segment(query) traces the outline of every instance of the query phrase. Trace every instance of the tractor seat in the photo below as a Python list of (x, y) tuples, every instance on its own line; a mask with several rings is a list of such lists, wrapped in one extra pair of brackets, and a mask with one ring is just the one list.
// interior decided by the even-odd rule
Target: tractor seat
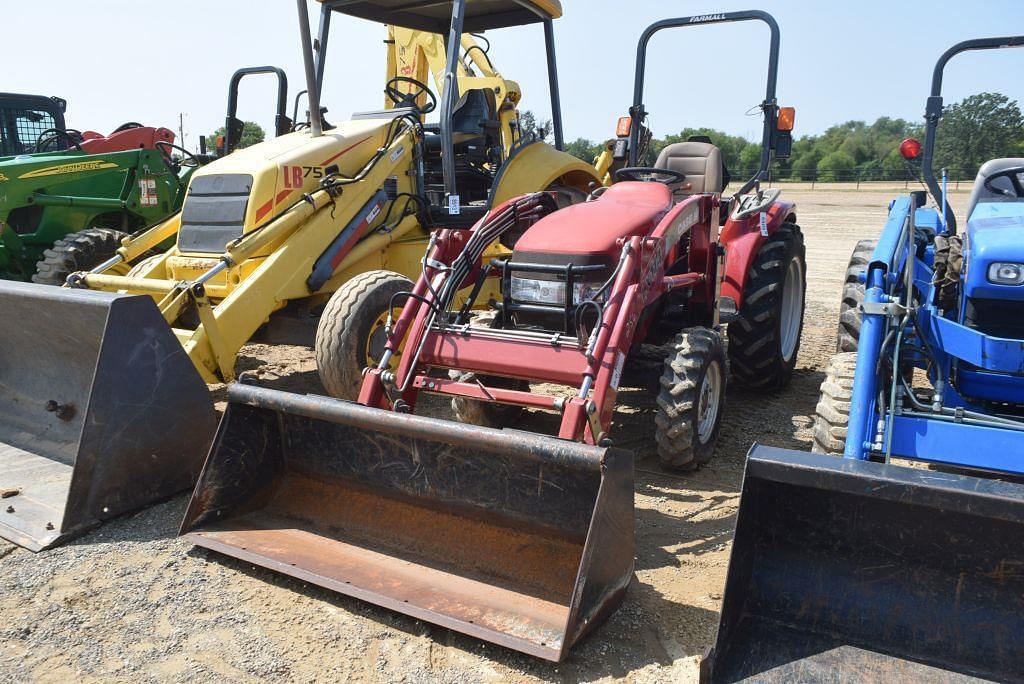
[[(1002, 158), (988, 161), (980, 167), (973, 187), (968, 206), (967, 216), (970, 217), (979, 203), (998, 202), (1019, 202), (1021, 198), (1013, 198), (993, 192), (985, 187), (985, 183), (990, 177), (999, 172), (1011, 168), (1024, 167), (1024, 158)], [(1010, 179), (1004, 178), (993, 183), (996, 187), (1011, 189)]]
[(710, 143), (689, 141), (669, 145), (660, 154), (655, 164), (655, 168), (672, 170), (685, 174), (686, 180), (682, 183), (675, 183), (670, 186), (675, 196), (708, 193), (720, 194), (724, 190), (722, 157), (719, 148)]
[[(501, 128), (496, 115), (497, 106), (493, 92), (488, 89), (472, 89), (465, 92), (455, 106), (452, 116), (453, 143), (457, 146), (483, 138), (490, 131), (497, 131)], [(431, 151), (441, 151), (440, 123), (424, 125), (426, 148)]]

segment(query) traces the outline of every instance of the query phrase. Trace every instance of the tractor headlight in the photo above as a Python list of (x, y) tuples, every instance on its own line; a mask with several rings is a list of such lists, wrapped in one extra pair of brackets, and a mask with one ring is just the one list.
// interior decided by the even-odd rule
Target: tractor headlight
[(988, 271), (988, 279), (991, 283), (1003, 285), (1019, 285), (1024, 284), (1024, 264), (1020, 263), (1004, 262), (997, 262), (990, 265)]
[[(566, 283), (561, 281), (553, 281), (528, 278), (512, 275), (511, 280), (511, 298), (515, 301), (526, 303), (563, 306), (566, 304)], [(576, 304), (593, 298), (603, 283), (594, 283), (576, 282), (573, 286), (573, 303)], [(607, 297), (607, 291), (597, 300), (604, 301)]]

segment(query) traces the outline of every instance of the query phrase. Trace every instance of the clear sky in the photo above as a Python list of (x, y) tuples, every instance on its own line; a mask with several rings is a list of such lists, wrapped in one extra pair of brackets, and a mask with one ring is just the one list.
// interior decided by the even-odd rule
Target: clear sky
[[(636, 41), (645, 26), (658, 19), (759, 7), (775, 15), (782, 29), (779, 102), (798, 107), (797, 134), (819, 133), (835, 122), (886, 115), (918, 120), (922, 114), (933, 64), (943, 50), (959, 40), (1024, 32), (1024, 0), (762, 0), (758, 3), (664, 0), (563, 0), (566, 17), (555, 23), (566, 137), (608, 138), (631, 100)], [(293, 94), (304, 88), (294, 0), (90, 0), (4, 2), (4, 72), (0, 90), (62, 96), (69, 101), (68, 121), (71, 127), (107, 131), (128, 120), (178, 128), (178, 113), (183, 113), (188, 146), (223, 123), (228, 79), (237, 67), (270, 64), (286, 68)], [(768, 42), (767, 28), (757, 23), (689, 28), (661, 34), (652, 42), (646, 99), (655, 135), (666, 135), (687, 126), (710, 126), (752, 138), (759, 136), (759, 120), (744, 113), (763, 98)], [(334, 22), (323, 101), (333, 119), (346, 118), (354, 111), (381, 107), (384, 65), (383, 28), (345, 17)], [(491, 32), (492, 57), (504, 76), (522, 83), (526, 107), (541, 113), (549, 111), (541, 27), (526, 27)], [(962, 55), (947, 70), (947, 103), (985, 89), (1003, 92), (1015, 99), (1024, 100), (1024, 49)], [(240, 115), (271, 128), (274, 94), (267, 81), (243, 87)], [(310, 1), (314, 27), (318, 7)]]

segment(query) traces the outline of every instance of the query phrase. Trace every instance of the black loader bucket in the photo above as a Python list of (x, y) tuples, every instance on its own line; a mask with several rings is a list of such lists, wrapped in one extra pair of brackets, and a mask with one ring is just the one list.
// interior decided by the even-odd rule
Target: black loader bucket
[(976, 678), (1024, 682), (1024, 486), (967, 476), (756, 446), (749, 454), (717, 641), (709, 674), (712, 681), (806, 682), (877, 681), (924, 682), (961, 682)]
[(164, 498), (192, 486), (213, 433), (215, 417), (209, 391), (150, 297), (128, 296), (0, 281), (0, 536), (34, 551), (45, 549), (103, 520)]
[(634, 559), (633, 458), (629, 452), (588, 446), (529, 433), (484, 428), (380, 410), (353, 403), (234, 384), (229, 389), (229, 403), (182, 526), (184, 537), (196, 544), (427, 621), (554, 662), (617, 605), (631, 579)]

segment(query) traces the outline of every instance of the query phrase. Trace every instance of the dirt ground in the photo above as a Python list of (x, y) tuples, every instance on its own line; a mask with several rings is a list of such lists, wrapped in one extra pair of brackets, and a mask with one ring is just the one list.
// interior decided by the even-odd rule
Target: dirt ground
[[(644, 391), (624, 391), (614, 436), (618, 445), (636, 450), (636, 575), (623, 606), (560, 666), (511, 652), (182, 543), (175, 538), (187, 500), (186, 495), (119, 519), (63, 547), (36, 556), (0, 541), (0, 682), (43, 681), (255, 681), (490, 682), (581, 681), (680, 682), (696, 677), (698, 657), (711, 646), (716, 630), (746, 452), (754, 442), (809, 451), (811, 421), (824, 368), (832, 352), (842, 276), (855, 241), (876, 235), (884, 223), (887, 203), (899, 190), (841, 191), (787, 187), (785, 196), (796, 201), (808, 251), (807, 314), (798, 366), (791, 388), (775, 397), (731, 391), (716, 457), (711, 466), (689, 476), (670, 476), (659, 471), (651, 427), (654, 402)], [(269, 383), (310, 392), (320, 391), (311, 352), (301, 348), (251, 346), (243, 362)], [(967, 193), (957, 193), (954, 206), (962, 207)]]

